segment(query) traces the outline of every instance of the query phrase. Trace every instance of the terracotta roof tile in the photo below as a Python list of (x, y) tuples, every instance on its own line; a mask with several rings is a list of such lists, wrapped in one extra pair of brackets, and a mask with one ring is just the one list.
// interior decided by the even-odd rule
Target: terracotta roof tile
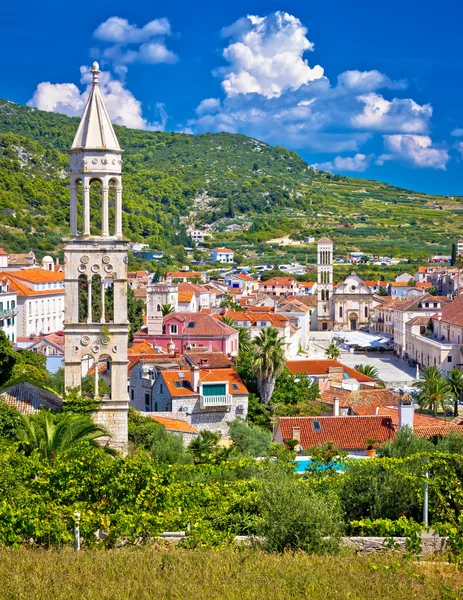
[(442, 314), (441, 321), (454, 325), (463, 327), (463, 296), (460, 296), (442, 308)]
[(369, 415), (384, 414), (377, 412), (378, 407), (383, 407), (398, 406), (400, 402), (400, 396), (391, 390), (378, 388), (363, 390), (356, 390), (352, 391), (338, 388), (331, 387), (321, 394), (321, 402), (332, 405), (336, 396), (339, 400), (339, 406), (345, 408), (350, 408), (356, 415)]
[[(184, 334), (190, 333), (193, 336), (229, 336), (237, 333), (235, 329), (218, 320), (211, 315), (203, 312), (196, 313), (180, 312), (168, 314), (164, 319), (164, 323), (168, 323), (172, 320), (181, 320), (184, 324)], [(194, 327), (189, 327), (189, 323), (194, 323)]]
[[(245, 395), (249, 393), (235, 369), (231, 368), (226, 368), (222, 369), (200, 369), (200, 382), (222, 383), (229, 382), (228, 393), (232, 395)], [(190, 384), (191, 372), (189, 369), (181, 371), (163, 371), (160, 376), (162, 377), (172, 397), (196, 396), (199, 394), (193, 391)], [(183, 387), (177, 387), (176, 382), (183, 382)], [(178, 376), (180, 372), (184, 375), (182, 377)], [(238, 389), (233, 389), (235, 385)]]
[(307, 359), (303, 360), (288, 360), (286, 364), (291, 373), (296, 374), (304, 373), (311, 376), (329, 375), (329, 367), (342, 367), (344, 373), (347, 373), (350, 378), (356, 379), (359, 383), (366, 382), (372, 383), (374, 379), (362, 374), (351, 368), (335, 360), (329, 359)]
[[(390, 417), (386, 416), (344, 416), (340, 417), (329, 416), (325, 417), (282, 417), (278, 419), (279, 426), (283, 439), (295, 439), (294, 427), (300, 429), (300, 443), (304, 449), (310, 447), (320, 445), (327, 442), (332, 442), (341, 449), (348, 450), (367, 449), (366, 439), (374, 439), (381, 443), (394, 438), (394, 431)], [(319, 422), (319, 430), (314, 428), (314, 422)]]
[(199, 434), (199, 430), (189, 424), (188, 422), (178, 419), (162, 417), (158, 416), (154, 413), (148, 413), (144, 413), (146, 416), (156, 421), (161, 424), (169, 431), (175, 431), (177, 432)]
[(31, 283), (47, 283), (64, 282), (64, 273), (60, 272), (59, 273), (38, 268), (36, 269), (27, 269), (16, 271), (12, 271), (8, 272), (8, 275), (17, 279)]

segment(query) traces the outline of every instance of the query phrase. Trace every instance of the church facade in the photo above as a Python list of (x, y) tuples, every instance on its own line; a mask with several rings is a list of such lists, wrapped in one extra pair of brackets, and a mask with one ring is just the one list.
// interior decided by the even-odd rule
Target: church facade
[(327, 238), (322, 238), (317, 243), (317, 330), (322, 331), (352, 331), (369, 328), (371, 310), (377, 304), (372, 290), (357, 274), (352, 273), (345, 278), (343, 282), (335, 286), (333, 282), (333, 242)]
[[(83, 364), (90, 365), (95, 377), (94, 396), (100, 403), (100, 408), (94, 416), (95, 422), (107, 429), (111, 437), (109, 445), (126, 452), (128, 440), (127, 346), (128, 342), (127, 295), (127, 246), (122, 234), (122, 152), (99, 89), (99, 65), (95, 61), (92, 68), (93, 84), (80, 124), (70, 150), (71, 175), (70, 180), (70, 222), (71, 236), (64, 249), (65, 297), (64, 333), (65, 337), (65, 390), (80, 388), (82, 382)], [(110, 384), (110, 393), (100, 393), (99, 376), (103, 371)]]

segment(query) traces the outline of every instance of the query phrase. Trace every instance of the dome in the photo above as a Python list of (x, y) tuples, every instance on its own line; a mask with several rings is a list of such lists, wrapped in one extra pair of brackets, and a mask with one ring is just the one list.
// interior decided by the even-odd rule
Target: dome
[(43, 263), (54, 263), (54, 259), (51, 256), (47, 255), (43, 257), (42, 262)]
[(92, 71), (99, 71), (99, 63), (96, 61), (94, 61), (92, 65)]

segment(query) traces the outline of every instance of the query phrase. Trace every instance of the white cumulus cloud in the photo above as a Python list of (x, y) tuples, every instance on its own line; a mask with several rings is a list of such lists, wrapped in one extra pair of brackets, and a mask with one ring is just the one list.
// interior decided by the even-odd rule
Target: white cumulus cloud
[[(156, 109), (160, 120), (156, 122), (149, 122), (142, 116), (142, 105), (124, 85), (122, 81), (116, 79), (108, 72), (100, 72), (100, 88), (112, 122), (132, 128), (152, 130), (163, 130), (167, 120), (167, 115), (162, 104), (157, 104)], [(91, 72), (88, 66), (81, 66), (81, 83), (87, 86), (81, 91), (74, 83), (62, 83), (54, 84), (50, 82), (43, 82), (38, 85), (32, 97), (27, 104), (42, 110), (53, 112), (58, 112), (72, 116), (80, 116), (87, 100), (91, 86)]]
[(257, 93), (270, 98), (279, 96), (285, 88), (296, 89), (310, 81), (321, 78), (323, 74), (323, 68), (318, 65), (313, 68), (309, 68), (308, 61), (302, 57), (306, 51), (313, 50), (313, 43), (306, 38), (307, 30), (298, 18), (283, 12), (277, 12), (264, 18), (253, 15), (240, 19), (232, 25), (222, 30), (222, 35), (232, 42), (223, 50), (223, 56), (230, 64), (216, 73), (224, 75), (222, 85), (225, 92), (228, 96), (239, 94)]
[(128, 20), (115, 16), (109, 18), (104, 22), (98, 26), (94, 33), (95, 38), (106, 42), (118, 44), (137, 44), (142, 43), (156, 36), (169, 35), (171, 34), (170, 22), (166, 18), (156, 19), (151, 21), (141, 28), (135, 25), (129, 24)]
[(396, 89), (402, 89), (407, 87), (407, 83), (404, 81), (392, 81), (387, 76), (376, 70), (364, 71), (364, 72), (357, 70), (349, 70), (342, 73), (338, 76), (338, 84), (349, 90), (354, 90), (358, 93), (364, 92), (363, 93), (372, 91), (383, 88)]
[(363, 103), (364, 107), (362, 112), (352, 117), (352, 124), (356, 127), (369, 130), (379, 130), (384, 132), (391, 131), (409, 133), (426, 133), (429, 128), (429, 121), (432, 115), (432, 107), (428, 104), (421, 106), (411, 99), (402, 99), (396, 98), (391, 101), (386, 100), (381, 94), (373, 93), (358, 96), (359, 102)]
[(449, 157), (448, 149), (439, 147), (434, 144), (429, 136), (422, 135), (396, 134), (383, 136), (386, 153), (380, 156), (377, 161), (377, 164), (382, 165), (385, 161), (394, 160), (407, 163), (413, 166), (421, 168), (431, 168), (445, 170)]
[[(354, 170), (364, 170), (372, 161), (371, 156), (361, 153), (362, 145), (377, 134), (428, 134), (433, 108), (428, 104), (420, 105), (411, 98), (385, 97), (383, 90), (388, 90), (388, 94), (405, 89), (407, 84), (405, 80), (396, 81), (375, 69), (363, 71), (352, 69), (341, 73), (333, 85), (325, 75), (322, 66), (310, 67), (304, 53), (315, 50), (306, 28), (299, 19), (285, 12), (278, 12), (265, 16), (252, 15), (239, 19), (221, 32), (227, 42), (222, 54), (229, 64), (212, 72), (220, 78), (225, 98), (204, 99), (196, 109), (196, 115), (183, 126), (194, 132), (224, 131), (249, 135), (270, 143), (286, 145), (294, 149), (337, 154), (350, 152), (358, 155), (343, 164)], [(335, 168), (349, 159), (341, 156), (327, 161)]]
[(373, 154), (366, 155), (358, 152), (356, 155), (343, 157), (344, 156), (337, 156), (331, 161), (313, 164), (312, 166), (317, 169), (331, 172), (336, 171), (340, 171), (363, 172), (368, 168), (374, 158)]
[(463, 129), (461, 128), (456, 128), (451, 132), (451, 136), (456, 137), (463, 137)]
[(171, 35), (171, 27), (167, 18), (156, 19), (151, 21), (142, 27), (132, 24), (125, 18), (113, 16), (98, 26), (93, 35), (97, 40), (111, 45), (104, 49), (102, 54), (103, 58), (115, 66), (131, 64), (136, 61), (150, 64), (163, 63), (173, 63), (178, 60), (178, 56), (166, 46), (166, 37)]

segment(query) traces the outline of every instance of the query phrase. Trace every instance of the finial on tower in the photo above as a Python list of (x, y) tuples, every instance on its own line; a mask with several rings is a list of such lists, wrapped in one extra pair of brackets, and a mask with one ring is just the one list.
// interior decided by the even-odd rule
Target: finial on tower
[(93, 80), (93, 84), (98, 86), (99, 78), (100, 69), (99, 71), (99, 65), (97, 61), (94, 61), (92, 66)]

